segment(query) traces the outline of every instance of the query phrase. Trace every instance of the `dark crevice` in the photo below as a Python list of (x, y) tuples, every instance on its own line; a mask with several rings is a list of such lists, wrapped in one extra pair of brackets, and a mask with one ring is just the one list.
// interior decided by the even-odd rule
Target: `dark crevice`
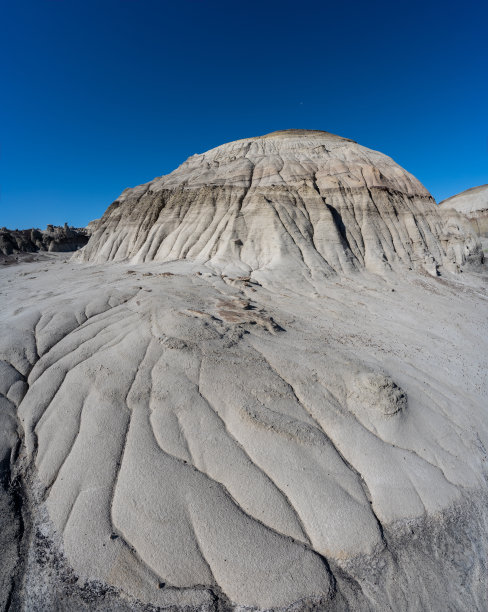
[(13, 521), (17, 521), (16, 534), (17, 561), (11, 577), (11, 584), (5, 607), (5, 612), (15, 612), (21, 609), (21, 598), (20, 594), (22, 589), (27, 555), (28, 539), (28, 522), (25, 517), (27, 510), (24, 503), (24, 487), (22, 479), (18, 474), (9, 484), (8, 488), (3, 489), (1, 493), (6, 495), (10, 498), (8, 502), (12, 510)]
[(343, 244), (348, 250), (352, 252), (352, 251), (347, 235), (346, 227), (343, 221), (342, 217), (335, 207), (325, 201), (325, 204), (329, 210), (333, 218), (335, 224), (339, 232), (344, 244)]

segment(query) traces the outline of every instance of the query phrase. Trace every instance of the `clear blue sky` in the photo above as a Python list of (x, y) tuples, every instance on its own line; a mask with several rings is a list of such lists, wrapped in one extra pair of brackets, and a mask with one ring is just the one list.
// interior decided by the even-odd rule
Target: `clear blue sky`
[(67, 223), (80, 226), (99, 216), (122, 190), (169, 172), (191, 155), (232, 140), (289, 128), (320, 129), (343, 135), (387, 154), (419, 178), (438, 200), (488, 181), (488, 3), (481, 1), (448, 2), (386, 1), (256, 1), (49, 0), (0, 0), (1, 114), (0, 226), (15, 228)]

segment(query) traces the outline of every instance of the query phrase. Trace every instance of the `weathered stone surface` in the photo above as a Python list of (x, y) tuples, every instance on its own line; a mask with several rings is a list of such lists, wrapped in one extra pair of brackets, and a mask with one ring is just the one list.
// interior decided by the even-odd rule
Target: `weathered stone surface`
[(1, 606), (13, 610), (157, 610), (219, 612), (226, 610), (350, 611), (488, 610), (488, 466), (488, 334), (486, 269), (467, 266), (480, 258), (477, 242), (457, 212), (442, 214), (419, 183), (385, 156), (324, 133), (286, 132), (226, 145), (189, 161), (166, 178), (128, 192), (104, 215), (87, 246), (69, 261), (52, 253), (50, 264), (23, 263), (0, 268), (0, 524), (3, 555), (0, 564)]
[(91, 235), (95, 230), (98, 226), (100, 219), (95, 219), (91, 221), (90, 221), (85, 228), (86, 233), (89, 235)]
[[(5, 361), (2, 392), (11, 433), (3, 440), (5, 467), (21, 474), (30, 496), (24, 503), (33, 526), (24, 534), (22, 560), (14, 592), (28, 611), (33, 601), (43, 600), (47, 609), (88, 597), (87, 609), (111, 609), (105, 597), (130, 597), (155, 606), (173, 605), (214, 610), (214, 600), (274, 610), (298, 602), (299, 611), (312, 602), (316, 609), (409, 609), (402, 597), (407, 591), (420, 608), (441, 609), (451, 602), (482, 611), (485, 589), (486, 521), (487, 375), (486, 295), (464, 275), (455, 283), (422, 276), (381, 282), (362, 273), (352, 282), (334, 279), (316, 285), (314, 294), (297, 294), (292, 286), (279, 291), (250, 279), (226, 278), (188, 262), (86, 266), (54, 262), (47, 270), (36, 270), (35, 264), (19, 264), (21, 275), (13, 286), (14, 267), (1, 271), (6, 292), (2, 316), (0, 356)], [(16, 454), (17, 431), (21, 432), (20, 464)], [(429, 581), (420, 593), (416, 586), (421, 578)]]
[(440, 202), (439, 206), (443, 209), (453, 209), (468, 219), (473, 229), (483, 242), (488, 248), (488, 185), (483, 185), (465, 191)]
[(39, 251), (62, 252), (74, 251), (84, 246), (88, 241), (88, 237), (89, 233), (83, 228), (79, 228), (69, 227), (66, 223), (63, 227), (59, 226), (48, 225), (46, 230), (33, 229), (21, 230), (10, 230), (6, 228), (0, 228), (0, 255), (7, 256), (13, 255), (19, 253), (35, 253)]
[(443, 221), (431, 196), (420, 182), (386, 156), (349, 140), (325, 132), (288, 130), (229, 143), (190, 158), (172, 173), (124, 192), (107, 210), (80, 256), (80, 260), (101, 262), (129, 259), (134, 262), (163, 261), (186, 258), (209, 263), (225, 273), (239, 271), (243, 274), (263, 269), (272, 271), (275, 277), (289, 274), (291, 268), (300, 274), (313, 278), (363, 269), (378, 272), (407, 267), (425, 269), (434, 274), (440, 266), (460, 267), (468, 260), (479, 261), (481, 253), (477, 239), (464, 240), (460, 256), (448, 240), (440, 242), (441, 236), (446, 237)]

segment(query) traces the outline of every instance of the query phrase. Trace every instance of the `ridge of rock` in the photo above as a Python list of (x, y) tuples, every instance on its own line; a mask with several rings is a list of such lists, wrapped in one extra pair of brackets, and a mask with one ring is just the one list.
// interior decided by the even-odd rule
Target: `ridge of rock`
[[(240, 139), (243, 140), (256, 140), (272, 138), (278, 137), (297, 136), (326, 136), (331, 138), (335, 138), (349, 142), (356, 142), (351, 139), (344, 137), (325, 131), (321, 130), (301, 129), (286, 129), (282, 130), (277, 130), (264, 135), (251, 138)], [(238, 142), (237, 140), (232, 142)]]
[(34, 253), (39, 251), (60, 252), (67, 252), (76, 250), (85, 245), (88, 241), (88, 233), (85, 228), (79, 228), (71, 227), (66, 224), (62, 226), (47, 225), (46, 230), (40, 230), (36, 228), (21, 230), (11, 230), (4, 227), (0, 228), (0, 255), (7, 256), (18, 253)]
[(443, 200), (438, 205), (442, 205), (454, 207), (461, 212), (466, 212), (479, 209), (488, 208), (488, 184), (470, 188)]
[(467, 218), (477, 235), (484, 239), (488, 239), (488, 184), (471, 188), (444, 200), (439, 205), (443, 210), (448, 208), (453, 209)]

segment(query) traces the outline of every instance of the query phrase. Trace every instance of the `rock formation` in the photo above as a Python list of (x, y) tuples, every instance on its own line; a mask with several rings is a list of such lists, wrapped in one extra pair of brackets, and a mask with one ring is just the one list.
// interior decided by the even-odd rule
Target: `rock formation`
[(443, 208), (453, 209), (463, 215), (468, 219), (478, 236), (488, 239), (488, 185), (481, 186), (469, 189), (461, 193), (446, 199), (438, 204)]
[(100, 219), (95, 219), (88, 223), (86, 227), (85, 228), (86, 233), (89, 235), (90, 235), (95, 231), (98, 226)]
[(34, 253), (39, 251), (60, 252), (67, 252), (76, 250), (84, 246), (88, 241), (88, 232), (83, 228), (79, 228), (69, 227), (66, 223), (63, 227), (59, 226), (48, 225), (44, 231), (38, 229), (14, 230), (10, 230), (4, 227), (0, 229), (0, 254), (6, 256), (21, 253)]
[(0, 606), (10, 610), (267, 611), (488, 610), (487, 565), (488, 334), (486, 273), (482, 267), (460, 275), (449, 273), (480, 259), (478, 242), (455, 221), (446, 221), (422, 185), (388, 158), (328, 133), (290, 131), (228, 144), (188, 160), (172, 174), (126, 192), (107, 210), (86, 246), (68, 262), (54, 259), (48, 267), (26, 263), (0, 269), (2, 307), (0, 311), (0, 546)]
[(384, 155), (361, 146), (350, 140), (324, 132), (301, 130), (288, 130), (225, 144), (200, 155), (192, 156), (172, 173), (124, 192), (108, 209), (80, 257), (84, 261), (102, 262), (129, 259), (134, 262), (163, 261), (186, 258), (209, 263), (224, 272), (238, 270), (243, 274), (265, 269), (276, 277), (288, 275), (291, 267), (301, 274), (313, 278), (363, 269), (378, 272), (401, 268), (423, 268), (435, 274), (440, 267), (460, 267), (468, 260), (480, 260), (480, 247), (475, 239), (462, 236), (462, 249), (453, 248), (459, 237), (445, 231), (444, 223), (430, 194), (415, 178)]

